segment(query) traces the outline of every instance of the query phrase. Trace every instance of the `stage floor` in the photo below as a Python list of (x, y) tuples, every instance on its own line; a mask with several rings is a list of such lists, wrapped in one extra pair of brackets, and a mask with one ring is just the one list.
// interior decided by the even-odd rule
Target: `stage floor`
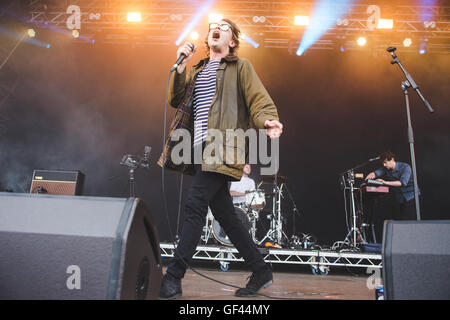
[[(370, 275), (362, 273), (354, 274), (342, 270), (338, 272), (340, 274), (329, 274), (325, 276), (308, 274), (307, 269), (299, 273), (290, 271), (274, 269), (274, 282), (269, 288), (261, 290), (260, 293), (267, 296), (259, 296), (251, 298), (238, 298), (233, 295), (236, 289), (204, 278), (190, 270), (188, 270), (182, 283), (183, 289), (183, 294), (180, 300), (246, 300), (250, 299), (255, 300), (274, 300), (278, 298), (285, 299), (322, 299), (345, 300), (375, 300), (375, 289), (368, 289), (366, 283)], [(250, 272), (242, 269), (231, 269), (226, 272), (218, 271), (208, 267), (201, 266), (196, 268), (194, 265), (196, 270), (207, 276), (226, 283), (240, 287), (245, 285)]]

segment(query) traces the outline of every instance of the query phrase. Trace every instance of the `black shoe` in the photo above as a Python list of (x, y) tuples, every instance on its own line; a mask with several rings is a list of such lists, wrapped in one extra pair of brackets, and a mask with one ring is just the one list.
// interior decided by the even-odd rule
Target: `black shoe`
[(175, 299), (181, 297), (182, 293), (181, 283), (181, 279), (178, 279), (174, 277), (167, 273), (163, 276), (160, 292), (160, 299)]
[(252, 273), (248, 282), (245, 288), (241, 288), (236, 291), (234, 296), (241, 297), (252, 297), (256, 296), (261, 289), (269, 287), (273, 282), (273, 277), (271, 269), (268, 267), (261, 271)]

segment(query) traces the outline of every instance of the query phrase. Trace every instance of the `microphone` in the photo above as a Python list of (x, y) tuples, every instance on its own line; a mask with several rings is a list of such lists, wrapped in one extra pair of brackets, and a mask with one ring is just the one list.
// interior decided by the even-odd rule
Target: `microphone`
[[(176, 62), (171, 69), (170, 72), (173, 72), (182, 62), (186, 57), (187, 56), (183, 53), (181, 53)], [(196, 46), (194, 44), (188, 43), (190, 45), (192, 52), (195, 52), (196, 48)]]
[(370, 159), (369, 158), (369, 162), (375, 161), (380, 159), (380, 156)]
[(144, 151), (144, 155), (143, 160), (146, 162), (150, 161), (149, 160), (149, 156), (151, 151), (151, 147), (147, 146), (145, 146)]
[(395, 52), (397, 48), (395, 47), (389, 47), (388, 46), (387, 51), (393, 53), (391, 52)]

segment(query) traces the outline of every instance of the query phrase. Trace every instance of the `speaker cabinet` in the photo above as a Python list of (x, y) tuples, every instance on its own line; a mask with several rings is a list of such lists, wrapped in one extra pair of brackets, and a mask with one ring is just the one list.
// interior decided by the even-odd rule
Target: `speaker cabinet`
[(439, 221), (386, 221), (384, 225), (382, 254), (383, 258), (383, 278), (385, 299), (414, 300), (421, 299), (450, 299), (450, 220), (441, 220)]
[(107, 198), (62, 196), (35, 194), (0, 193), (0, 286), (0, 299), (158, 299), (162, 276), (161, 259), (157, 232), (152, 218), (143, 202), (136, 198)]
[(83, 187), (84, 181), (84, 174), (79, 171), (63, 171), (41, 170), (33, 170), (33, 176), (32, 181), (30, 189), (30, 193), (41, 193), (59, 195), (81, 195)]

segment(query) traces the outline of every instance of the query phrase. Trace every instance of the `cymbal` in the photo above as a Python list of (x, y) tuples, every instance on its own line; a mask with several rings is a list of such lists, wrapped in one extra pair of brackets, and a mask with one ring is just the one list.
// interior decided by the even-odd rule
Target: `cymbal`
[(275, 179), (277, 183), (285, 183), (287, 182), (287, 178), (285, 176), (277, 175), (269, 175), (265, 176), (262, 176), (262, 180), (263, 182), (268, 183), (275, 184)]

